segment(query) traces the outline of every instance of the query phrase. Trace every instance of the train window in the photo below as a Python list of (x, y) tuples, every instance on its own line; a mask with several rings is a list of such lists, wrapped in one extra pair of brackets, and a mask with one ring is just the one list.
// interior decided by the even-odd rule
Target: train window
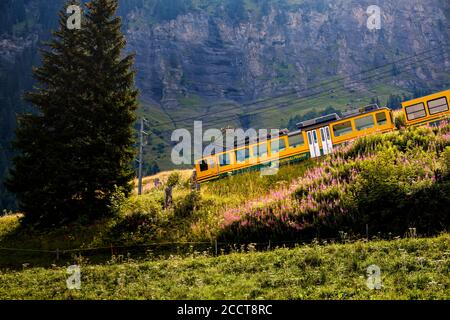
[(351, 121), (348, 121), (346, 122), (334, 125), (333, 126), (333, 131), (335, 136), (337, 137), (345, 135), (350, 133), (353, 132)]
[(419, 103), (419, 104), (412, 105), (405, 108), (406, 112), (407, 119), (409, 120), (413, 120), (425, 117), (426, 115), (426, 113), (425, 108), (423, 103)]
[(447, 99), (444, 97), (433, 100), (427, 102), (430, 115), (434, 115), (435, 114), (444, 112), (449, 110), (449, 105), (448, 107)]
[(302, 133), (294, 135), (288, 137), (289, 146), (292, 148), (296, 148), (304, 145), (305, 143), (304, 138)]
[(208, 170), (208, 164), (206, 160), (201, 160), (199, 163), (200, 171), (203, 172)]
[(387, 119), (386, 114), (385, 112), (381, 112), (376, 114), (376, 120), (378, 125), (385, 125), (387, 123)]
[(259, 157), (266, 157), (268, 153), (267, 150), (267, 143), (263, 143), (253, 147), (253, 155)]
[(364, 117), (363, 117), (355, 120), (355, 125), (357, 130), (360, 131), (372, 128), (375, 126), (373, 115), (369, 115)]
[(225, 153), (227, 154), (223, 154), (219, 156), (219, 160), (220, 166), (226, 166), (231, 164), (231, 158), (229, 153)]
[(245, 162), (248, 158), (249, 160), (250, 155), (249, 148), (244, 148), (246, 149), (241, 149), (236, 151), (236, 160), (238, 163)]
[(271, 144), (271, 153), (273, 154), (277, 153), (286, 149), (286, 145), (284, 139), (277, 139), (279, 140), (272, 141)]

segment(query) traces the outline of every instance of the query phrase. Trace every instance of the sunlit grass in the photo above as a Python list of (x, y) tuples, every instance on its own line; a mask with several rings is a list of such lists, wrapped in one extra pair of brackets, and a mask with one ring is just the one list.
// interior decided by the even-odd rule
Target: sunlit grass
[[(305, 245), (292, 249), (279, 248), (268, 252), (234, 253), (217, 257), (206, 256), (201, 253), (193, 253), (187, 256), (174, 256), (168, 259), (141, 261), (115, 258), (105, 265), (86, 265), (80, 258), (77, 263), (81, 266), (81, 290), (68, 290), (66, 286), (67, 275), (66, 267), (38, 268), (25, 267), (20, 271), (0, 271), (0, 299), (450, 299), (450, 236), (445, 234), (435, 238), (425, 239), (408, 239), (385, 241), (358, 242), (349, 244)], [(371, 265), (378, 265), (381, 271), (381, 290), (371, 290), (367, 285), (367, 268)]]

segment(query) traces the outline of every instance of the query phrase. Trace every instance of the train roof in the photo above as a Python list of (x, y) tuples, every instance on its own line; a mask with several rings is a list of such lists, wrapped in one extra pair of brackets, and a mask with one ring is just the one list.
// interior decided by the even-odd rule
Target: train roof
[(322, 124), (327, 124), (334, 121), (340, 120), (340, 118), (338, 114), (337, 113), (333, 113), (331, 114), (312, 119), (301, 122), (296, 124), (297, 128), (303, 130), (303, 129), (315, 126)]
[[(372, 112), (376, 110), (384, 110), (390, 108), (384, 107), (380, 107), (376, 104), (372, 104), (361, 108), (355, 109), (348, 111), (342, 113), (342, 116), (340, 116), (336, 113), (334, 113), (301, 122), (296, 125), (298, 130), (294, 131), (290, 131), (286, 129), (279, 130), (278, 135), (279, 137), (286, 136), (292, 136), (300, 133), (306, 130), (312, 130), (316, 128), (322, 127), (326, 125), (334, 122), (351, 118), (359, 115), (363, 115)], [(245, 137), (244, 141), (234, 141), (234, 148), (240, 148), (246, 146), (250, 144), (258, 143), (272, 139), (270, 132), (267, 136), (261, 137), (259, 135), (254, 139), (250, 140), (250, 137)], [(223, 152), (228, 152), (232, 150), (225, 150), (225, 144)]]
[(376, 104), (372, 104), (361, 108), (359, 108), (348, 111), (342, 113), (342, 117), (335, 113), (315, 118), (310, 120), (306, 120), (302, 122), (296, 124), (297, 128), (302, 131), (313, 129), (327, 125), (336, 121), (343, 120), (368, 113), (377, 110), (388, 109), (384, 107), (380, 107)]

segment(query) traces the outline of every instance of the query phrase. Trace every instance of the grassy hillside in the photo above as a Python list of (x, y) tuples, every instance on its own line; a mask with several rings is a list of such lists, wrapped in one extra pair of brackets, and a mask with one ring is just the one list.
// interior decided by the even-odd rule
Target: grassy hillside
[[(174, 190), (174, 205), (171, 209), (163, 210), (164, 186), (154, 188), (154, 178), (166, 182), (169, 172), (146, 178), (143, 197), (134, 196), (124, 202), (119, 193), (115, 204), (116, 216), (87, 225), (83, 222), (45, 231), (20, 226), (20, 214), (0, 217), (0, 299), (265, 299), (450, 299), (450, 238), (447, 232), (435, 238), (415, 238), (408, 228), (414, 228), (420, 236), (432, 236), (449, 229), (450, 187), (450, 125), (434, 128), (416, 128), (367, 137), (338, 150), (334, 155), (281, 168), (277, 175), (262, 177), (257, 171), (203, 184), (200, 193), (192, 192), (188, 184), (190, 170), (178, 172), (180, 181)], [(82, 266), (82, 288), (79, 292), (66, 290), (66, 267), (71, 264)], [(366, 286), (368, 265), (381, 267), (382, 290), (371, 290)], [(369, 240), (348, 240), (366, 238), (365, 225), (369, 227)], [(219, 239), (217, 257), (214, 247), (215, 239)], [(286, 244), (291, 248), (280, 248)]]
[[(237, 253), (216, 257), (210, 257), (197, 253), (184, 257), (173, 257), (169, 259), (141, 261), (128, 260), (124, 261), (113, 260), (104, 265), (81, 265), (81, 290), (67, 290), (66, 285), (67, 276), (65, 267), (35, 268), (14, 272), (8, 271), (0, 271), (0, 299), (450, 299), (450, 236), (446, 234), (433, 239), (407, 239), (390, 241), (358, 242), (350, 244), (307, 245), (293, 249), (276, 249), (269, 252)], [(380, 290), (370, 290), (367, 286), (367, 267), (374, 264), (380, 267), (382, 286)]]
[[(249, 173), (210, 183), (202, 186), (201, 194), (196, 205), (191, 202), (191, 192), (187, 183), (190, 176), (190, 170), (178, 172), (181, 178), (180, 184), (174, 189), (174, 207), (168, 210), (163, 210), (164, 192), (164, 186), (157, 188), (153, 188), (153, 181), (156, 176), (164, 183), (167, 178), (168, 174), (164, 173), (144, 179), (144, 195), (139, 197), (135, 194), (123, 204), (117, 207), (117, 213), (116, 217), (88, 225), (80, 223), (61, 228), (44, 231), (37, 231), (30, 227), (24, 228), (20, 226), (20, 214), (11, 215), (0, 218), (0, 247), (48, 250), (63, 250), (79, 248), (83, 249), (123, 245), (128, 246), (169, 242), (204, 241), (209, 242), (216, 238), (216, 231), (222, 218), (221, 212), (226, 208), (238, 207), (249, 199), (255, 198), (291, 181), (304, 173), (307, 168), (312, 166), (311, 161), (294, 166), (283, 167), (276, 176), (262, 178), (256, 173)], [(54, 255), (25, 252), (8, 252), (0, 257), (0, 266), (7, 266), (20, 267), (24, 262), (47, 266), (52, 263), (56, 263)], [(202, 229), (196, 229), (197, 224), (201, 225)], [(109, 250), (105, 250), (110, 257)]]
[[(410, 228), (416, 228), (418, 235), (432, 235), (450, 228), (450, 125), (438, 128), (416, 128), (363, 138), (339, 150), (333, 155), (318, 160), (282, 167), (276, 175), (261, 177), (259, 172), (253, 172), (203, 184), (200, 193), (191, 191), (189, 184), (189, 170), (179, 172), (180, 181), (174, 190), (174, 206), (163, 210), (164, 186), (153, 188), (153, 176), (144, 180), (144, 196), (134, 196), (124, 201), (119, 193), (113, 207), (116, 213), (115, 217), (87, 225), (83, 222), (45, 231), (37, 231), (30, 227), (24, 228), (19, 225), (20, 215), (16, 215), (0, 218), (0, 247), (53, 251), (74, 249), (107, 248), (111, 246), (140, 246), (156, 243), (177, 242), (186, 243), (185, 248), (189, 247), (188, 242), (203, 242), (210, 243), (217, 240), (222, 243), (266, 243), (270, 241), (308, 242), (315, 238), (366, 237), (366, 225), (369, 229), (369, 237), (378, 236), (389, 237), (404, 236)], [(53, 255), (34, 255), (22, 252), (10, 252), (0, 257), (0, 265), (19, 267), (25, 262), (46, 266), (56, 262)], [(164, 184), (168, 174), (164, 173), (158, 176)]]

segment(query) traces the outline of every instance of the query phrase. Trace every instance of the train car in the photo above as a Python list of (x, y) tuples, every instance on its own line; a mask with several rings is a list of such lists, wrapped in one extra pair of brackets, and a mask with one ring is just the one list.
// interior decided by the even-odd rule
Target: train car
[(450, 100), (450, 89), (419, 98), (407, 101), (402, 103), (403, 112), (405, 116), (406, 126), (416, 126), (429, 124), (432, 125), (437, 124), (442, 121), (450, 119), (449, 98)]
[(297, 124), (298, 130), (293, 132), (282, 132), (278, 138), (269, 138), (253, 143), (246, 143), (231, 150), (200, 159), (195, 162), (196, 178), (198, 183), (249, 170), (257, 170), (275, 163), (282, 165), (286, 163), (296, 162), (309, 158), (315, 158), (332, 153), (335, 147), (360, 137), (371, 134), (391, 131), (395, 129), (392, 111), (387, 108), (381, 108), (376, 105), (372, 105), (345, 113), (341, 119), (336, 113), (303, 122)]

